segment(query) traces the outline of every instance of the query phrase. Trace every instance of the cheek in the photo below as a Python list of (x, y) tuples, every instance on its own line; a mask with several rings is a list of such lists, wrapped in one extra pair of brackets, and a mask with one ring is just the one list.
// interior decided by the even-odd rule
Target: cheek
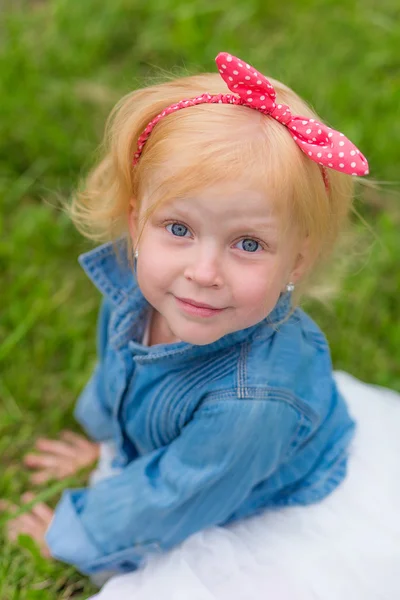
[(236, 284), (235, 287), (235, 296), (237, 301), (241, 304), (251, 304), (255, 307), (259, 305), (275, 304), (284, 285), (284, 275), (282, 267), (279, 261), (271, 259), (267, 264), (242, 269), (241, 277), (235, 277)]
[(165, 248), (161, 249), (152, 241), (151, 236), (148, 236), (141, 241), (139, 249), (139, 255), (137, 263), (137, 276), (139, 284), (143, 292), (157, 288), (163, 288), (169, 285), (173, 271), (173, 259)]

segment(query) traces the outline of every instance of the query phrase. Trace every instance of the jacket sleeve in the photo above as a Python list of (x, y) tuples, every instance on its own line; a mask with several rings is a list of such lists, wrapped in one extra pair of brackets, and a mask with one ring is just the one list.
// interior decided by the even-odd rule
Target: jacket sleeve
[(112, 430), (111, 413), (105, 401), (105, 388), (103, 364), (105, 354), (105, 350), (108, 342), (108, 330), (111, 312), (111, 306), (104, 298), (100, 308), (97, 327), (97, 351), (98, 359), (91, 377), (78, 398), (74, 413), (75, 418), (80, 424), (91, 438), (97, 441), (103, 441), (111, 438), (113, 434)]
[(221, 400), (202, 406), (173, 442), (133, 461), (118, 475), (100, 482), (91, 489), (65, 490), (46, 537), (52, 555), (61, 560), (73, 564), (83, 573), (92, 573), (105, 569), (124, 571), (135, 570), (151, 552), (168, 549), (197, 531), (215, 525), (224, 523), (249, 495), (254, 486), (268, 478), (285, 459), (297, 443), (301, 417), (293, 406), (280, 400)]

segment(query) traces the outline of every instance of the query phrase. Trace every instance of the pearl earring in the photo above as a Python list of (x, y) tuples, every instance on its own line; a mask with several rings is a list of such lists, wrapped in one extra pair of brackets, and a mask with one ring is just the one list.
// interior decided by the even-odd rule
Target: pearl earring
[(137, 249), (134, 254), (134, 256), (137, 260), (139, 254)]
[(295, 284), (293, 282), (289, 282), (286, 286), (286, 291), (289, 292), (293, 292), (295, 288)]

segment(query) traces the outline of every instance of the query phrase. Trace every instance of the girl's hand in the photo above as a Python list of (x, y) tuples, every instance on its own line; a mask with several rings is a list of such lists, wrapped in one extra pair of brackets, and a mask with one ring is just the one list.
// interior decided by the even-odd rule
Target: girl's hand
[[(12, 542), (16, 542), (20, 534), (24, 534), (30, 536), (38, 545), (42, 556), (46, 558), (51, 558), (51, 554), (45, 541), (45, 534), (53, 517), (54, 511), (44, 503), (38, 502), (30, 511), (6, 522), (6, 528), (8, 539)], [(19, 508), (6, 501), (0, 501), (0, 509), (14, 512)], [(22, 496), (22, 501), (25, 503), (32, 501), (35, 496), (29, 492)]]
[(24, 463), (27, 467), (36, 471), (30, 478), (31, 483), (36, 484), (41, 484), (52, 479), (56, 479), (61, 480), (75, 474), (81, 469), (92, 465), (99, 459), (99, 444), (91, 442), (82, 436), (69, 431), (65, 431), (60, 434), (60, 440), (55, 440), (39, 438), (34, 445), (39, 453), (26, 455), (24, 459)]

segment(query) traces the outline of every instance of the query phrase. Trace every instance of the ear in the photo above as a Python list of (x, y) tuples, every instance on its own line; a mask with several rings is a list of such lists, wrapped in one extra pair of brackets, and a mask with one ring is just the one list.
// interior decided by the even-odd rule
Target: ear
[(306, 237), (302, 242), (298, 251), (293, 268), (290, 275), (290, 281), (296, 284), (302, 279), (308, 270), (311, 265), (311, 246), (309, 237)]

